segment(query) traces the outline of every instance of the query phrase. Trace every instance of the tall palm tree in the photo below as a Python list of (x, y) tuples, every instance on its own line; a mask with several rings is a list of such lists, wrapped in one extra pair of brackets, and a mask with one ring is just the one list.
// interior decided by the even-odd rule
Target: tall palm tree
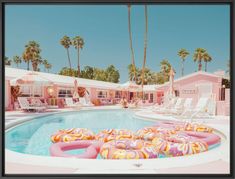
[(16, 56), (13, 57), (13, 60), (17, 67), (18, 69), (18, 65), (21, 63), (22, 63), (21, 57), (16, 55)]
[(194, 53), (193, 58), (194, 62), (198, 61), (198, 71), (201, 71), (202, 69), (202, 64), (203, 54), (207, 51), (205, 49), (201, 48), (197, 48)]
[[(132, 61), (131, 59), (133, 69), (134, 71), (134, 76), (133, 76), (135, 80), (135, 82), (137, 81), (136, 70), (135, 64), (134, 51), (132, 43), (132, 39), (131, 24), (131, 5), (128, 5), (128, 23), (129, 39), (130, 43), (131, 57)], [(132, 82), (133, 77), (131, 80)]]
[(147, 41), (148, 25), (148, 16), (147, 9), (147, 5), (144, 6), (145, 12), (145, 27), (144, 42), (144, 56), (142, 70), (142, 81), (141, 85), (142, 87), (142, 96), (143, 98), (143, 93), (144, 77), (144, 72), (146, 63), (146, 59), (147, 45)]
[(212, 61), (212, 58), (206, 51), (203, 55), (203, 60), (205, 63), (205, 70), (207, 73), (207, 63)]
[(35, 41), (29, 41), (27, 45), (25, 45), (25, 49), (22, 56), (24, 60), (27, 64), (27, 70), (29, 70), (29, 63), (32, 62), (33, 70), (36, 70), (37, 64), (36, 66), (34, 65), (38, 63), (40, 55), (41, 49), (40, 50), (40, 45)]
[(64, 45), (65, 50), (66, 48), (68, 59), (70, 70), (72, 70), (71, 62), (69, 52), (69, 48), (72, 43), (71, 42), (70, 38), (68, 36), (64, 36), (60, 41), (60, 43), (63, 47)]
[(189, 52), (185, 49), (181, 49), (178, 51), (178, 55), (181, 59), (181, 76), (184, 76), (184, 62), (186, 58), (189, 54)]
[(78, 55), (78, 77), (80, 77), (80, 72), (81, 74), (80, 67), (79, 52), (80, 47), (82, 49), (84, 45), (84, 41), (83, 38), (79, 37), (81, 36), (77, 36), (73, 38), (73, 43), (72, 41), (73, 46), (77, 49)]

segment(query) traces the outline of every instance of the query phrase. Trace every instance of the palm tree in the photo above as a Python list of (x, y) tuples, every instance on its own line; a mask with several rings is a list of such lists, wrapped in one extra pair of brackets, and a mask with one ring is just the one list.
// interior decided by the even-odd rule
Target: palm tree
[(205, 63), (205, 71), (207, 71), (207, 63), (211, 61), (212, 59), (212, 58), (206, 51), (203, 55), (203, 59)]
[(60, 41), (60, 43), (63, 47), (64, 45), (64, 47), (67, 51), (68, 60), (69, 64), (70, 70), (72, 70), (71, 62), (69, 52), (69, 48), (72, 43), (71, 42), (70, 38), (68, 36), (64, 36)]
[(45, 65), (45, 69), (46, 68), (48, 73), (49, 73), (49, 69), (53, 68), (52, 67), (52, 65), (48, 63)]
[(189, 54), (189, 52), (185, 49), (181, 49), (178, 51), (178, 55), (181, 59), (181, 76), (184, 76), (184, 62), (186, 58)]
[[(134, 56), (134, 51), (132, 43), (132, 39), (131, 26), (131, 5), (128, 5), (128, 23), (129, 39), (130, 43), (131, 57), (132, 61), (131, 59), (133, 69), (134, 71), (133, 70), (134, 74), (133, 76), (134, 78), (136, 83), (137, 80), (136, 73), (135, 61)], [(132, 77), (131, 80), (132, 81), (133, 78)]]
[(171, 64), (169, 63), (167, 59), (165, 59), (160, 62), (161, 68), (161, 70), (160, 70), (163, 76), (163, 81), (165, 82), (169, 80), (169, 73), (171, 68)]
[(202, 63), (201, 63), (203, 58), (203, 54), (207, 51), (205, 49), (201, 48), (197, 48), (194, 53), (193, 58), (194, 62), (198, 61), (198, 71), (201, 71), (202, 67)]
[(48, 62), (45, 58), (42, 62), (42, 63), (44, 66), (44, 72), (46, 70), (46, 66), (48, 63)]
[(142, 70), (142, 84), (141, 82), (142, 90), (142, 98), (143, 96), (143, 92), (144, 78), (144, 73), (146, 62), (146, 58), (147, 44), (147, 39), (148, 25), (148, 20), (147, 9), (147, 5), (145, 5), (145, 29), (144, 44), (144, 56)]
[(75, 48), (77, 49), (78, 55), (78, 77), (80, 77), (80, 72), (81, 74), (80, 70), (80, 66), (79, 53), (79, 51), (80, 47), (82, 49), (84, 45), (84, 41), (83, 38), (79, 37), (81, 36), (77, 36), (73, 38), (73, 43), (72, 43)]
[(5, 65), (9, 65), (10, 66), (12, 61), (12, 59), (11, 61), (8, 57), (4, 57), (4, 61)]
[(14, 62), (17, 66), (18, 69), (18, 65), (21, 63), (22, 63), (21, 57), (16, 55), (16, 56), (13, 57), (13, 60)]
[(44, 61), (42, 60), (40, 55), (35, 56), (32, 60), (32, 63), (33, 71), (39, 71), (38, 65), (42, 63)]
[(24, 60), (27, 64), (27, 70), (29, 70), (29, 63), (32, 62), (33, 70), (37, 70), (37, 64), (35, 67), (35, 65), (38, 61), (40, 56), (40, 52), (41, 52), (40, 46), (37, 42), (33, 41), (29, 41), (27, 45), (25, 45), (25, 49), (23, 53), (23, 58)]

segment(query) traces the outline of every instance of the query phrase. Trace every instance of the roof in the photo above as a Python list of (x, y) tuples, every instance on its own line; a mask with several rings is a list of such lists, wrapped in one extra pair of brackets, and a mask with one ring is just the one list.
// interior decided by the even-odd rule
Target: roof
[[(203, 71), (198, 71), (193, 73), (192, 73), (179, 78), (174, 80), (174, 83), (177, 82), (190, 78), (198, 75), (202, 75), (218, 78), (227, 78), (225, 77), (221, 77), (221, 76), (216, 74), (210, 73)], [(167, 82), (161, 85), (158, 85), (156, 88), (156, 89), (160, 87), (163, 87), (169, 85), (169, 82)]]
[[(36, 72), (39, 74), (43, 77), (48, 79), (48, 80), (52, 81), (56, 84), (61, 85), (65, 85), (74, 86), (74, 81), (76, 78), (78, 82), (78, 86), (87, 87), (99, 88), (104, 89), (113, 89), (117, 88), (120, 84), (108, 82), (101, 81), (95, 80), (86, 79), (73, 77), (65, 76), (56, 74), (40, 72)], [(14, 79), (20, 76), (23, 76), (30, 72), (31, 71), (23, 70), (25, 69), (20, 69), (8, 67), (6, 67), (5, 70), (5, 75), (6, 79), (10, 79), (8, 80)]]

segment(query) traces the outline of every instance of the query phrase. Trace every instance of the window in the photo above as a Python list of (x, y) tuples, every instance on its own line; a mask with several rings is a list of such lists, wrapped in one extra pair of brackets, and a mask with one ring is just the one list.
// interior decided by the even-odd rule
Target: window
[(20, 86), (20, 91), (22, 95), (20, 96), (25, 97), (29, 97), (34, 95), (34, 97), (42, 97), (43, 95), (42, 91), (43, 91), (41, 86), (37, 86), (33, 87), (34, 86), (22, 85), (24, 86)]
[(148, 100), (148, 93), (146, 94), (144, 94), (144, 100)]
[(225, 88), (220, 88), (220, 92), (219, 99), (221, 101), (225, 101)]
[(148, 102), (153, 103), (153, 93), (150, 93), (150, 101)]
[(58, 97), (72, 97), (73, 96), (72, 93), (72, 88), (60, 88), (58, 92)]
[(121, 98), (121, 91), (116, 91), (115, 94), (115, 98)]
[(179, 90), (175, 90), (175, 96), (178, 97), (179, 97), (179, 93), (180, 95)]
[(100, 98), (107, 98), (107, 91), (98, 91), (97, 93), (97, 97)]

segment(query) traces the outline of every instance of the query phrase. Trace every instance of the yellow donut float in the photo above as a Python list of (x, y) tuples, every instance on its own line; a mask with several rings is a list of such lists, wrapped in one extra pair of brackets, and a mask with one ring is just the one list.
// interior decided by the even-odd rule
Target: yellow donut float
[(95, 137), (95, 139), (103, 142), (108, 142), (112, 140), (130, 139), (134, 139), (134, 134), (131, 130), (119, 129), (121, 130), (111, 129), (107, 129), (100, 131)]
[(158, 152), (168, 157), (171, 157), (188, 155), (200, 153), (208, 150), (208, 146), (207, 143), (200, 140), (194, 140), (189, 137), (177, 134), (174, 135), (162, 137), (155, 137), (152, 141), (153, 145), (160, 151)]
[(211, 128), (202, 124), (194, 123), (185, 123), (185, 124), (181, 130), (186, 131), (192, 131), (201, 132), (205, 132), (212, 133), (213, 132), (213, 128)]
[(94, 133), (91, 131), (85, 128), (73, 128), (69, 129), (66, 129), (60, 130), (51, 136), (51, 140), (53, 143), (62, 142), (69, 142), (79, 140), (93, 140), (95, 137)]
[(171, 135), (176, 133), (176, 130), (172, 129), (173, 128), (168, 128), (158, 127), (152, 126), (154, 127), (146, 127), (139, 130), (135, 133), (136, 139), (140, 139), (145, 140), (152, 141), (156, 136), (161, 137), (159, 136)]
[(156, 147), (150, 142), (141, 140), (133, 140), (127, 139), (124, 139), (120, 140), (113, 140), (103, 144), (100, 150), (100, 154), (102, 158), (107, 159), (142, 159), (157, 158), (158, 156), (158, 151)]

